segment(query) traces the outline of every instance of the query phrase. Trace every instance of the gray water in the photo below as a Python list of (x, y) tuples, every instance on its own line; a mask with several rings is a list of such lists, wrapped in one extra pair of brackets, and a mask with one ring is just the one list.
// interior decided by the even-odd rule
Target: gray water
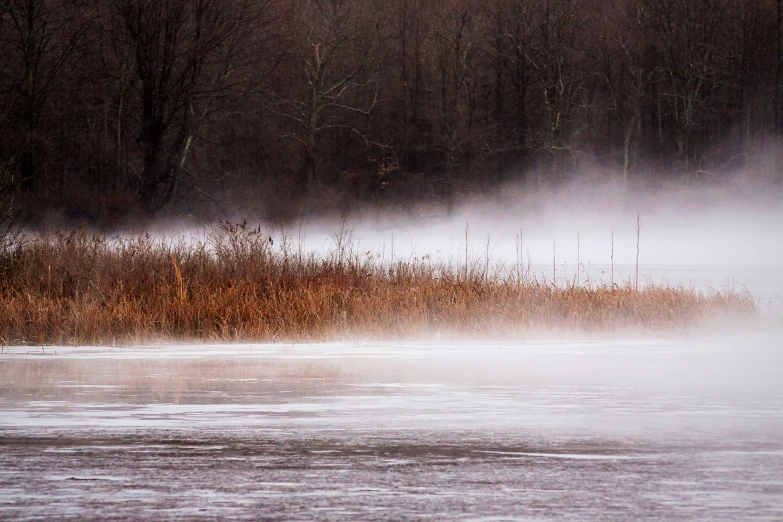
[(115, 519), (418, 520), (649, 519), (774, 520), (783, 518), (783, 337), (780, 330), (770, 327), (717, 336), (698, 334), (676, 338), (603, 338), (278, 345), (11, 348), (0, 357), (0, 519)]

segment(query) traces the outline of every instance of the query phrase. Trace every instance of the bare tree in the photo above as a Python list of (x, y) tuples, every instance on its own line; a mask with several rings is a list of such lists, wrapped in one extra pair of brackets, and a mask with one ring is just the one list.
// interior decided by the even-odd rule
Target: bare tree
[[(650, 16), (650, 30), (647, 37), (655, 43), (660, 60), (662, 77), (660, 95), (673, 127), (678, 157), (687, 172), (692, 170), (696, 153), (694, 149), (694, 135), (703, 129), (713, 115), (710, 109), (725, 93), (725, 47), (726, 39), (723, 29), (726, 25), (727, 3), (721, 0), (662, 0), (658, 2), (647, 2)], [(659, 119), (663, 120), (665, 115), (659, 115)]]
[(399, 0), (396, 5), (394, 39), (397, 46), (395, 53), (398, 74), (395, 79), (396, 90), (390, 96), (396, 99), (399, 110), (399, 157), (403, 166), (416, 165), (418, 161), (412, 160), (423, 147), (421, 132), (422, 107), (426, 64), (425, 47), (428, 37), (428, 6), (411, 0)]
[[(562, 159), (564, 155), (575, 153), (572, 138), (575, 130), (570, 127), (576, 123), (575, 114), (586, 95), (590, 78), (595, 74), (586, 64), (589, 59), (584, 29), (589, 23), (588, 12), (581, 0), (570, 0), (564, 1), (546, 0), (535, 4), (531, 19), (534, 36), (527, 56), (535, 84), (541, 110), (538, 131), (532, 138), (550, 156), (549, 171), (556, 177), (563, 169)], [(539, 185), (543, 184), (543, 179), (539, 177)]]
[(18, 221), (19, 213), (16, 207), (14, 199), (13, 174), (10, 162), (0, 163), (0, 271), (5, 268), (5, 258), (12, 249), (19, 239), (20, 235), (19, 225)]
[[(121, 80), (119, 105), (136, 102), (139, 118), (133, 118), (134, 112), (126, 109), (121, 115), (127, 117), (137, 145), (128, 167), (131, 187), (148, 213), (155, 213), (169, 202), (178, 189), (185, 164), (194, 147), (201, 125), (225, 96), (243, 81), (243, 69), (251, 64), (243, 46), (252, 35), (250, 31), (259, 28), (257, 22), (272, 6), (271, 2), (255, 2), (247, 0), (114, 0), (112, 6), (117, 61)], [(127, 85), (134, 96), (133, 100), (128, 99)], [(121, 130), (119, 126), (116, 131), (119, 141)]]
[(0, 23), (4, 26), (0, 32), (0, 45), (7, 54), (7, 83), (4, 87), (12, 99), (9, 117), (16, 130), (13, 147), (19, 161), (21, 189), (28, 193), (40, 188), (41, 170), (37, 164), (36, 150), (39, 145), (39, 128), (45, 104), (56, 85), (56, 81), (72, 54), (85, 26), (78, 26), (74, 22), (80, 12), (80, 3), (75, 0), (1, 0), (0, 5)]
[(774, 105), (773, 109), (774, 117), (774, 125), (775, 131), (778, 136), (783, 136), (783, 0), (775, 0), (775, 61), (774, 84)]
[(366, 144), (384, 146), (372, 140), (356, 120), (371, 115), (378, 103), (378, 76), (381, 65), (377, 53), (380, 43), (379, 21), (369, 17), (361, 2), (326, 0), (303, 0), (299, 9), (301, 17), (301, 33), (295, 49), (292, 64), (294, 78), (278, 95), (272, 110), (288, 120), (290, 130), (284, 136), (300, 143), (303, 153), (304, 189), (309, 192), (322, 182), (319, 166), (323, 160), (321, 138), (328, 131), (346, 131)]
[[(513, 95), (512, 100), (515, 115), (512, 127), (514, 131), (512, 145), (516, 150), (523, 152), (528, 148), (529, 116), (529, 102), (531, 78), (531, 69), (529, 59), (533, 34), (531, 0), (500, 0), (497, 4), (497, 12), (493, 14), (498, 20), (501, 39), (495, 46), (498, 57), (508, 63), (507, 75), (511, 82)], [(498, 115), (503, 113), (498, 111)]]
[(483, 21), (476, 5), (470, 0), (456, 0), (452, 2), (446, 2), (442, 11), (436, 14), (438, 20), (432, 28), (436, 67), (436, 88), (438, 104), (437, 114), (440, 131), (439, 145), (443, 148), (448, 166), (455, 166), (465, 161), (469, 161), (475, 152), (473, 142), (480, 91), (486, 81), (481, 66), (482, 58), (486, 58), (479, 39)]
[(746, 154), (754, 149), (754, 135), (760, 135), (768, 128), (769, 122), (765, 121), (764, 106), (766, 97), (765, 88), (768, 84), (764, 77), (766, 61), (770, 59), (777, 59), (767, 52), (772, 47), (773, 39), (767, 28), (769, 21), (775, 17), (769, 16), (772, 6), (752, 0), (731, 0), (725, 29), (728, 48), (726, 53), (731, 80), (730, 88), (734, 93), (734, 109), (730, 115), (737, 123), (741, 145), (739, 153)]
[(604, 82), (609, 94), (610, 106), (616, 117), (622, 132), (622, 183), (627, 186), (629, 175), (635, 161), (637, 145), (640, 137), (644, 106), (650, 84), (654, 81), (657, 71), (655, 66), (649, 67), (645, 62), (645, 52), (647, 44), (644, 35), (648, 31), (649, 15), (644, 1), (617, 2), (601, 24), (603, 29), (601, 52)]

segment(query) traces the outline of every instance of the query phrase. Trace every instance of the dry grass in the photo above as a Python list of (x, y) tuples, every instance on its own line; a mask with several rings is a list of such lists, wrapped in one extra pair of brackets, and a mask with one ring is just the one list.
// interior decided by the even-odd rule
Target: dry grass
[(28, 239), (0, 261), (0, 344), (70, 344), (139, 343), (153, 341), (277, 341), (426, 336), (438, 331), (471, 336), (492, 336), (518, 333), (534, 328), (598, 331), (627, 328), (663, 331), (686, 328), (719, 313), (752, 314), (756, 308), (751, 296), (732, 292), (703, 293), (683, 287), (643, 286), (636, 290), (630, 281), (619, 287), (603, 284), (560, 284), (518, 276), (519, 270), (489, 269), (489, 261), (434, 264), (426, 260), (384, 262), (370, 252), (356, 253), (344, 234), (335, 237), (334, 248), (325, 255), (304, 254), (284, 236), (274, 241), (259, 228), (223, 224), (202, 241), (154, 240), (145, 234), (132, 239), (107, 239), (82, 233), (53, 233)]

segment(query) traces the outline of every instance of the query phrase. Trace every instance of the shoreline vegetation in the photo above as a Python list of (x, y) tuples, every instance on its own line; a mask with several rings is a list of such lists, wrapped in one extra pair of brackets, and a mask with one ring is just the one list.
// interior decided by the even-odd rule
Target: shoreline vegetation
[(752, 295), (732, 290), (703, 292), (681, 286), (644, 284), (628, 280), (618, 284), (589, 281), (553, 281), (532, 275), (518, 262), (510, 266), (479, 256), (446, 262), (422, 258), (399, 260), (360, 250), (345, 229), (333, 237), (333, 246), (324, 254), (309, 253), (284, 233), (273, 237), (259, 227), (224, 222), (198, 241), (183, 237), (152, 239), (148, 234), (111, 239), (81, 231), (45, 233), (26, 238), (0, 257), (0, 345), (48, 345), (135, 344), (149, 342), (274, 342), (431, 337), (439, 332), (470, 337), (512, 335), (541, 330), (605, 332), (627, 329), (661, 332), (685, 330), (719, 315), (748, 316), (757, 312)]

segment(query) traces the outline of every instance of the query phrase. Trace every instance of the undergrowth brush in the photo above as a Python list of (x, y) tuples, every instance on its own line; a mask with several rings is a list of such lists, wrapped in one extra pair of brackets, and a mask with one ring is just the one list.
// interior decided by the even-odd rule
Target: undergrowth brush
[(750, 294), (731, 291), (703, 292), (681, 286), (620, 284), (548, 280), (484, 259), (437, 262), (426, 258), (403, 260), (383, 258), (377, 253), (360, 251), (345, 233), (334, 237), (333, 248), (323, 254), (309, 253), (284, 233), (273, 236), (259, 228), (224, 223), (199, 240), (184, 238), (153, 239), (148, 235), (110, 239), (82, 232), (39, 234), (20, 243), (8, 254), (4, 273), (0, 277), (0, 344), (98, 344), (179, 341), (200, 342), (263, 341), (271, 342), (426, 337), (439, 332), (472, 337), (512, 335), (535, 329), (562, 329), (574, 331), (606, 331), (620, 329), (667, 331), (688, 328), (718, 314), (753, 314), (756, 306)]

